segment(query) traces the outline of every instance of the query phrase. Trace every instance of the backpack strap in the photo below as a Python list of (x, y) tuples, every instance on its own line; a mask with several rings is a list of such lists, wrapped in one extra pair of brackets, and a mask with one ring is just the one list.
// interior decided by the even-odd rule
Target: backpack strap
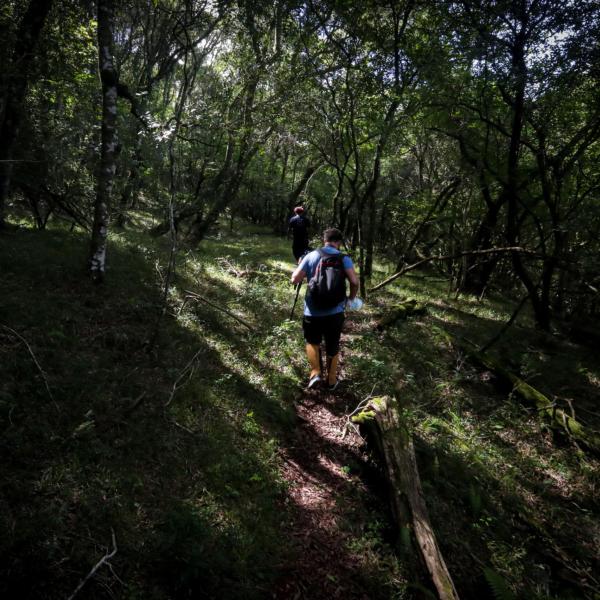
[(328, 260), (331, 259), (335, 260), (339, 263), (340, 267), (339, 267), (345, 277), (347, 278), (345, 271), (343, 262), (345, 257), (349, 255), (343, 254), (340, 252), (332, 254), (325, 252), (323, 248), (318, 248), (320, 259), (316, 267), (314, 272), (313, 277), (317, 277), (320, 271), (324, 260)]
[(349, 255), (340, 252), (332, 254), (325, 252), (323, 248), (318, 248), (318, 251), (320, 255), (321, 259), (328, 258), (338, 258), (342, 260), (342, 263), (344, 258)]

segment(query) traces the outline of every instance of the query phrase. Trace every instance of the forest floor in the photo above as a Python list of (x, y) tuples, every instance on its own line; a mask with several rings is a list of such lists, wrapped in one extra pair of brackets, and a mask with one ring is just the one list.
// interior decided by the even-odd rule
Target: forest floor
[(364, 560), (360, 551), (352, 550), (351, 543), (356, 533), (364, 529), (369, 513), (369, 507), (374, 501), (367, 486), (352, 470), (351, 465), (363, 460), (361, 440), (354, 432), (344, 436), (346, 416), (351, 409), (348, 399), (337, 394), (326, 394), (317, 391), (303, 393), (295, 403), (299, 423), (289, 445), (282, 451), (283, 477), (288, 485), (288, 503), (291, 507), (290, 520), (286, 529), (287, 538), (294, 549), (295, 558), (278, 584), (275, 598), (341, 598), (362, 599), (370, 597), (361, 581), (360, 570)]
[[(178, 249), (175, 281), (167, 298), (167, 312), (161, 318), (168, 246), (138, 232), (143, 223), (111, 238), (108, 279), (100, 288), (87, 282), (84, 271), (87, 236), (58, 229), (40, 232), (26, 228), (0, 237), (0, 417), (3, 475), (0, 485), (0, 593), (7, 598), (67, 598), (116, 542), (116, 552), (85, 584), (80, 598), (422, 598), (431, 597), (406, 532), (394, 528), (380, 465), (354, 429), (347, 430), (347, 416), (369, 393), (409, 396), (420, 471), (433, 526), (461, 597), (597, 598), (600, 591), (599, 458), (549, 428), (534, 409), (499, 387), (494, 374), (470, 364), (457, 340), (467, 338), (479, 346), (492, 337), (513, 312), (513, 303), (499, 296), (479, 301), (452, 295), (438, 273), (413, 273), (368, 300), (364, 310), (348, 316), (343, 341), (343, 387), (334, 393), (302, 391), (306, 370), (298, 305), (294, 321), (287, 320), (293, 297), (288, 242), (247, 224), (207, 239), (198, 250)], [(600, 357), (562, 335), (535, 331), (526, 310), (493, 349), (494, 357), (594, 429), (599, 431)], [(406, 296), (427, 304), (427, 315), (401, 321), (382, 332), (374, 331), (374, 321)], [(387, 275), (384, 266), (377, 265), (374, 282)], [(248, 324), (248, 328), (216, 307), (225, 308)]]

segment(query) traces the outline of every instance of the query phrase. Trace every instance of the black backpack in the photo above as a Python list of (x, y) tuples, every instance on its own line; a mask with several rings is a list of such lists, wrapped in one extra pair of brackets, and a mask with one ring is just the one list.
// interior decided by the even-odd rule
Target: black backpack
[(307, 298), (309, 298), (313, 306), (318, 309), (328, 309), (333, 308), (346, 299), (346, 284), (345, 286), (346, 275), (343, 264), (345, 255), (340, 253), (332, 254), (327, 253), (323, 250), (319, 248), (320, 260), (313, 275), (308, 283)]

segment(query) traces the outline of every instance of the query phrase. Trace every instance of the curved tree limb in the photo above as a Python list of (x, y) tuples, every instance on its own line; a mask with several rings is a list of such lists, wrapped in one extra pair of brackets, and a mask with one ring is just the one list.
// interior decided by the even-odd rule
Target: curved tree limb
[(483, 255), (499, 253), (507, 253), (505, 252), (524, 254), (537, 257), (541, 256), (535, 251), (516, 246), (510, 246), (512, 247), (495, 248), (467, 251), (449, 255), (427, 257), (410, 265), (405, 266), (396, 273), (370, 289), (369, 292), (371, 293), (389, 284), (404, 274), (417, 268), (424, 264), (434, 261), (453, 260), (464, 256), (477, 255)]

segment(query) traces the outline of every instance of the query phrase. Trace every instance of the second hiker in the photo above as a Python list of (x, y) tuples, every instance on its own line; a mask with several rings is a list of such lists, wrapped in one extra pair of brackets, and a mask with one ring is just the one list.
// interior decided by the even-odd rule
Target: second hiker
[[(337, 229), (327, 229), (323, 235), (324, 247), (306, 254), (292, 275), (292, 284), (300, 284), (306, 276), (308, 283), (304, 309), (303, 328), (306, 345), (306, 351), (311, 370), (308, 388), (316, 386), (322, 379), (320, 353), (320, 345), (324, 337), (327, 357), (327, 370), (326, 383), (329, 390), (333, 390), (338, 386), (337, 371), (341, 331), (344, 320), (346, 302), (354, 302), (359, 288), (359, 283), (351, 258), (339, 251), (343, 238), (342, 233)], [(350, 293), (346, 299), (346, 278), (350, 283)]]
[(308, 231), (310, 226), (310, 220), (305, 215), (303, 206), (299, 206), (293, 209), (295, 214), (289, 221), (288, 228), (288, 235), (291, 231), (293, 236), (292, 251), (297, 263), (299, 263), (301, 258), (309, 251), (309, 235)]

